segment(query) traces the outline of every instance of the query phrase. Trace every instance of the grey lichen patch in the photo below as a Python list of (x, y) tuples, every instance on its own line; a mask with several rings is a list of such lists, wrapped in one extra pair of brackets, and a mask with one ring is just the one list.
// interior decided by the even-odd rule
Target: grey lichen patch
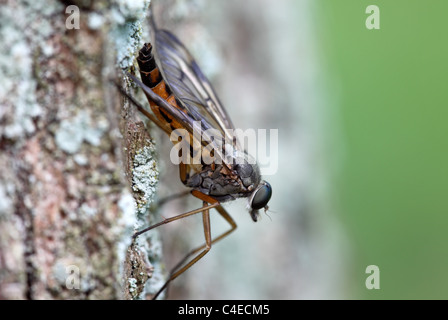
[(121, 68), (125, 69), (132, 65), (135, 58), (135, 52), (142, 46), (141, 35), (141, 23), (139, 21), (132, 23), (126, 23), (114, 29), (113, 33), (113, 37), (115, 44), (117, 52), (117, 63)]
[(137, 151), (133, 159), (132, 178), (132, 190), (140, 195), (136, 200), (137, 206), (137, 213), (140, 219), (141, 218), (146, 215), (150, 205), (154, 198), (159, 174), (155, 157), (155, 150), (154, 145), (150, 143)]
[[(156, 188), (159, 177), (159, 172), (157, 167), (155, 147), (151, 139), (147, 138), (143, 138), (145, 135), (142, 127), (138, 126), (132, 126), (133, 130), (130, 130), (133, 142), (129, 144), (130, 160), (130, 175), (135, 202), (136, 214), (136, 229), (141, 229), (153, 223), (150, 207), (155, 198)], [(158, 230), (151, 230), (139, 236), (134, 242), (129, 250), (132, 254), (128, 256), (131, 260), (127, 260), (131, 267), (128, 266), (127, 279), (137, 279), (136, 287), (127, 287), (133, 290), (128, 292), (132, 299), (141, 299), (152, 296), (162, 287), (165, 280), (164, 270), (162, 260), (162, 245)], [(148, 274), (149, 267), (151, 271), (150, 277)]]
[(2, 217), (6, 217), (10, 215), (13, 210), (13, 202), (8, 194), (8, 186), (7, 186), (0, 184), (0, 219), (1, 221)]
[[(39, 115), (41, 111), (41, 107), (37, 103), (35, 95), (36, 82), (32, 77), (32, 48), (30, 48), (24, 36), (20, 17), (22, 14), (15, 12), (9, 7), (4, 7), (0, 12), (0, 21), (2, 21), (2, 26), (0, 29), (0, 39), (2, 39), (2, 44), (0, 47), (0, 105), (2, 105), (0, 112), (0, 135), (10, 139), (15, 139), (25, 134), (34, 132), (34, 127), (32, 122), (32, 118)], [(9, 108), (13, 112), (13, 116), (7, 112)], [(14, 96), (14, 100), (10, 99)]]
[(121, 212), (121, 216), (117, 224), (116, 232), (117, 234), (117, 239), (121, 239), (117, 243), (117, 256), (119, 257), (119, 261), (125, 261), (126, 253), (128, 249), (132, 242), (132, 236), (137, 225), (136, 212), (136, 207), (134, 199), (132, 195), (129, 191), (125, 190), (122, 194), (118, 202), (118, 206)]
[[(119, 281), (122, 275), (119, 268), (134, 231), (136, 217), (133, 202), (120, 171), (123, 167), (114, 151), (119, 149), (113, 144), (120, 139), (111, 135), (115, 126), (105, 108), (104, 97), (109, 96), (105, 83), (109, 81), (105, 70), (114, 69), (123, 60), (125, 53), (133, 53), (138, 49), (141, 26), (149, 1), (95, 1), (89, 9), (79, 0), (81, 29), (66, 29), (65, 2), (56, 0), (44, 1), (18, 0), (4, 2), (0, 11), (0, 115), (0, 137), (4, 171), (11, 171), (12, 178), (2, 176), (0, 187), (1, 251), (8, 251), (8, 256), (2, 256), (0, 290), (6, 286), (20, 288), (17, 297), (42, 299), (87, 298), (115, 299), (121, 297)], [(65, 286), (66, 266), (73, 264), (80, 268), (81, 290), (70, 290)], [(118, 54), (119, 62), (108, 58)], [(121, 30), (115, 39), (110, 33)], [(11, 298), (2, 291), (1, 296)]]
[(142, 29), (142, 23), (145, 19), (150, 1), (146, 0), (127, 1), (121, 0), (115, 0), (112, 5), (110, 18), (112, 21), (111, 37), (114, 41), (117, 54), (117, 64), (123, 69), (132, 65), (134, 61), (135, 52), (141, 47), (143, 43), (141, 39)]
[(66, 120), (62, 120), (55, 134), (55, 142), (60, 149), (68, 153), (73, 154), (79, 151), (83, 142), (87, 142), (94, 146), (98, 146), (100, 144), (102, 136), (108, 127), (108, 123), (105, 121), (99, 121), (94, 124), (88, 112), (82, 109), (74, 118), (70, 118)]
[(53, 48), (48, 45), (47, 41), (54, 32), (54, 27), (63, 29), (64, 19), (56, 22), (56, 26), (52, 25), (53, 17), (62, 11), (62, 4), (58, 1), (39, 1), (20, 0), (14, 5), (2, 5), (0, 12), (0, 37), (2, 44), (0, 48), (0, 103), (1, 107), (0, 112), (0, 137), (15, 140), (34, 133), (36, 129), (35, 119), (41, 117), (44, 111), (36, 96), (36, 91), (39, 81), (34, 74), (37, 67), (34, 61), (36, 55), (47, 58), (53, 54)]
[(135, 202), (133, 197), (131, 193), (126, 190), (122, 194), (118, 202), (118, 204), (119, 208), (122, 213), (121, 217), (118, 224), (124, 228), (130, 230), (132, 227), (132, 231), (136, 226), (135, 225), (136, 221), (136, 217), (135, 212), (136, 214)]
[(135, 292), (137, 288), (137, 279), (131, 277), (131, 278), (128, 279), (129, 287), (129, 292), (131, 292), (131, 294)]
[[(125, 125), (125, 129), (123, 134), (125, 143), (123, 150), (125, 157), (125, 164), (128, 181), (131, 187), (135, 212), (134, 215), (134, 231), (143, 229), (153, 223), (154, 214), (151, 209), (156, 193), (156, 189), (159, 177), (155, 147), (154, 143), (147, 130), (142, 122), (134, 122), (131, 116)], [(142, 234), (136, 238), (128, 248), (124, 268), (124, 285), (126, 286), (125, 297), (129, 299), (143, 299), (157, 291), (162, 286), (161, 281), (154, 281), (154, 279), (164, 279), (161, 269), (162, 247), (160, 238), (158, 236), (158, 230), (152, 230)], [(128, 200), (125, 205), (129, 206)], [(127, 242), (123, 239), (122, 243)]]

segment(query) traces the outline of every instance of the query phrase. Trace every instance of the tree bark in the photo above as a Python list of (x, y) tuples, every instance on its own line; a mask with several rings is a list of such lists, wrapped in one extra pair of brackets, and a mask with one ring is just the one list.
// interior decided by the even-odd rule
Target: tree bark
[[(0, 79), (0, 207), (0, 299), (126, 299), (142, 297), (152, 289), (145, 284), (152, 274), (152, 266), (147, 257), (148, 250), (156, 258), (152, 246), (158, 247), (157, 239), (153, 234), (131, 246), (133, 230), (146, 220), (158, 177), (152, 142), (147, 131), (130, 106), (124, 103), (111, 80), (122, 82), (121, 70), (130, 66), (140, 45), (141, 25), (148, 7), (147, 1), (61, 1), (24, 1), (6, 1), (0, 13)], [(79, 24), (76, 28), (76, 7), (78, 11)]]

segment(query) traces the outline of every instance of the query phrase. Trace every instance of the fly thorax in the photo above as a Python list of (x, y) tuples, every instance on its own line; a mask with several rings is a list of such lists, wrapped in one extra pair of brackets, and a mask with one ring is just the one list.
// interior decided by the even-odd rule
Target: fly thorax
[(248, 196), (253, 189), (260, 183), (260, 174), (259, 169), (253, 158), (242, 152), (238, 151), (234, 153), (233, 163), (227, 165), (221, 164), (216, 164), (204, 166), (201, 172), (195, 174), (188, 178), (186, 184), (187, 186), (198, 190), (208, 195), (219, 197), (225, 197), (221, 200)]
[(235, 177), (235, 175), (230, 174), (231, 172), (228, 168), (223, 165), (211, 165), (207, 166), (204, 166), (202, 171), (193, 175), (187, 179), (186, 186), (193, 188), (205, 194), (217, 197), (220, 197), (230, 195), (235, 195), (233, 198), (239, 197), (235, 194), (241, 193), (241, 186), (239, 182)]
[(244, 152), (237, 150), (234, 153), (234, 162), (233, 169), (237, 174), (238, 177), (241, 181), (244, 186), (248, 190), (246, 191), (251, 191), (255, 189), (258, 185), (260, 183), (261, 177), (260, 171), (255, 159), (251, 156)]

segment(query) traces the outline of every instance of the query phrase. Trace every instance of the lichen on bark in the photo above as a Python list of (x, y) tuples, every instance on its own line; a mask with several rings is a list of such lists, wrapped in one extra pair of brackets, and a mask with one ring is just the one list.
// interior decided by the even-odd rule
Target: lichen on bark
[[(2, 42), (0, 53), (0, 299), (112, 299), (129, 298), (129, 288), (125, 279), (127, 265), (126, 258), (140, 255), (137, 251), (130, 255), (128, 250), (137, 221), (130, 181), (126, 177), (125, 163), (128, 156), (124, 141), (126, 129), (138, 123), (133, 114), (123, 112), (123, 101), (110, 83), (111, 79), (120, 80), (121, 69), (132, 64), (134, 54), (141, 42), (141, 27), (150, 1), (72, 1), (79, 9), (79, 29), (68, 29), (66, 25), (67, 14), (65, 10), (68, 5), (65, 1), (19, 1), (7, 1), (0, 13), (0, 35)], [(141, 270), (148, 277), (152, 275), (150, 262), (146, 259)], [(145, 143), (151, 144), (146, 132)]]

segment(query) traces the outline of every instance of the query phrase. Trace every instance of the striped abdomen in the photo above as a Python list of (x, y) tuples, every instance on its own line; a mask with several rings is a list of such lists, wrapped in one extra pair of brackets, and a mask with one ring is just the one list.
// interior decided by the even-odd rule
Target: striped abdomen
[[(167, 86), (157, 65), (152, 50), (152, 46), (150, 43), (146, 43), (140, 51), (137, 59), (141, 76), (142, 82), (147, 86), (155, 93), (170, 104), (188, 115), (188, 111), (182, 107), (180, 103), (177, 102), (175, 97), (168, 86)], [(160, 127), (169, 134), (176, 129), (186, 129), (177, 120), (164, 109), (159, 107), (146, 93), (151, 109), (162, 125), (164, 126)], [(190, 157), (193, 158), (195, 153), (193, 149), (193, 135), (187, 133), (187, 136), (183, 136), (183, 140), (189, 142)], [(181, 172), (181, 179), (185, 184), (189, 176), (186, 167), (182, 167)], [(201, 171), (202, 166), (193, 165), (189, 165), (189, 168), (197, 172)], [(179, 156), (182, 156), (182, 150), (179, 151)], [(182, 136), (184, 134), (178, 133)]]
[[(140, 51), (137, 59), (141, 76), (142, 82), (154, 92), (173, 106), (185, 113), (187, 113), (187, 111), (181, 107), (179, 103), (177, 103), (176, 99), (163, 79), (158, 67), (156, 64), (154, 56), (152, 52), (152, 46), (150, 43), (146, 43)], [(171, 130), (179, 129), (183, 126), (177, 122), (172, 116), (162, 109), (147, 96), (152, 111), (161, 122), (169, 124)]]

